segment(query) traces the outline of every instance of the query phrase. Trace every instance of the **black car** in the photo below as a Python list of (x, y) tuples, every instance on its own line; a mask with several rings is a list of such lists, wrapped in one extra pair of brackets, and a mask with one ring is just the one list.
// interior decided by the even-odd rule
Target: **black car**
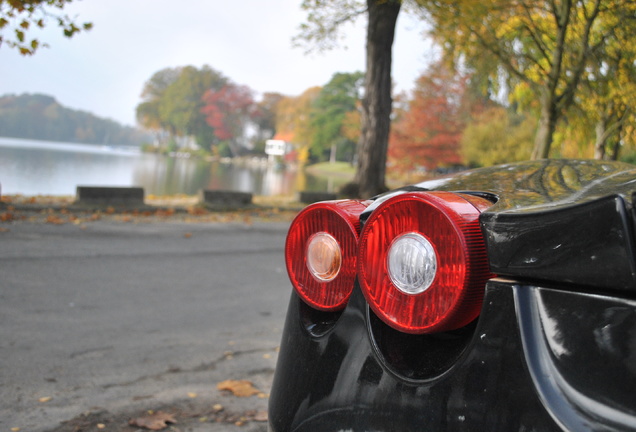
[(543, 160), (475, 170), (397, 190), (368, 201), (345, 200), (312, 204), (301, 212), (290, 226), (286, 246), (286, 262), (293, 288), (269, 404), (269, 425), (274, 432), (301, 431), (599, 431), (636, 430), (636, 277), (633, 194), (636, 190), (636, 166), (598, 161)]

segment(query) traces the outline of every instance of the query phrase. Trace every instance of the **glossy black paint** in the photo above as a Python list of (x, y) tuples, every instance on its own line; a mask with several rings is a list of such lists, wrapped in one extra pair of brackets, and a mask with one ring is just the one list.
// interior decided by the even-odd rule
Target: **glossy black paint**
[(488, 212), (482, 215), (481, 221), (489, 254), (491, 271), (496, 274), (581, 285), (589, 285), (608, 290), (636, 290), (636, 272), (634, 256), (633, 225), (625, 200), (620, 195), (613, 195), (569, 207), (533, 213), (502, 213)]
[[(292, 292), (270, 403), (270, 427), (275, 431), (469, 431), (636, 430), (636, 291), (632, 197), (636, 187), (636, 169), (631, 165), (578, 161), (539, 161), (471, 171), (451, 178), (418, 184), (409, 189), (433, 189), (472, 193), (488, 197), (495, 203), (480, 217), (492, 270), (505, 277), (488, 282), (481, 314), (476, 322), (457, 332), (426, 336), (402, 335), (381, 322), (369, 308), (357, 286), (344, 312), (326, 314), (311, 310)], [(400, 190), (379, 198), (360, 219), (364, 222), (375, 206)]]
[(636, 302), (614, 297), (574, 293), (524, 286), (514, 286), (513, 291), (526, 362), (536, 388), (547, 410), (566, 430), (633, 430), (636, 426), (636, 324)]

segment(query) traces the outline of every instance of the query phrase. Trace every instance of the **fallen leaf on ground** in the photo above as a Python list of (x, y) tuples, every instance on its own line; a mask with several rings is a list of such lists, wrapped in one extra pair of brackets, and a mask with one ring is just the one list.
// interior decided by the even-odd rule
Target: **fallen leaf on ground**
[(14, 214), (11, 212), (0, 213), (0, 221), (5, 222), (9, 222), (13, 220), (14, 220)]
[(187, 210), (188, 214), (193, 215), (203, 215), (208, 213), (208, 212), (205, 208), (199, 207), (193, 206), (195, 207), (188, 207)]
[(248, 397), (260, 393), (260, 391), (256, 389), (250, 381), (246, 380), (226, 380), (217, 384), (217, 390), (226, 390), (232, 392), (235, 396), (240, 397)]
[(159, 209), (155, 211), (155, 215), (159, 217), (167, 217), (171, 216), (175, 214), (175, 209), (173, 208), (170, 208), (166, 209)]
[(61, 225), (66, 223), (67, 221), (55, 215), (52, 214), (46, 217), (46, 223), (57, 225)]
[(268, 415), (267, 411), (259, 411), (255, 413), (254, 417), (254, 421), (260, 422), (264, 422), (268, 421)]
[(140, 417), (129, 420), (129, 425), (143, 428), (151, 430), (161, 430), (167, 427), (168, 423), (175, 424), (177, 423), (176, 420), (172, 414), (167, 413), (159, 411)]

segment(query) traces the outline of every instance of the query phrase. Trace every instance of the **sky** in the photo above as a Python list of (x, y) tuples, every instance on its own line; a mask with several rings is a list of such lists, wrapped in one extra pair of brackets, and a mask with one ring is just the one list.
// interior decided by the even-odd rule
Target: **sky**
[[(335, 72), (363, 71), (365, 67), (365, 43), (366, 21), (363, 17), (345, 27), (345, 39), (337, 49), (323, 53), (306, 55), (303, 49), (292, 47), (292, 40), (307, 15), (300, 7), (301, 0), (240, 0), (234, 1), (206, 0), (76, 0), (64, 9), (80, 23), (91, 21), (95, 27), (88, 32), (77, 34), (72, 39), (64, 38), (55, 23), (51, 22), (37, 37), (51, 46), (27, 57), (5, 46), (0, 47), (0, 96), (7, 94), (39, 93), (49, 95), (68, 108), (88, 111), (130, 126), (135, 125), (135, 108), (141, 101), (140, 97), (144, 84), (155, 72), (168, 67), (209, 65), (237, 84), (249, 86), (258, 95), (264, 92), (276, 92), (295, 97), (309, 88), (326, 84)], [(434, 57), (431, 43), (424, 35), (426, 25), (403, 12), (399, 18), (393, 50), (393, 77), (396, 91), (409, 91)]]

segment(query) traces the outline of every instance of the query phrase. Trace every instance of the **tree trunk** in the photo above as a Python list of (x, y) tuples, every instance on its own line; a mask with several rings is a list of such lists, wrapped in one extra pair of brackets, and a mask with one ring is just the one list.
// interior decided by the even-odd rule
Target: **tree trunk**
[(535, 137), (535, 142), (532, 157), (533, 160), (541, 159), (545, 159), (549, 157), (550, 150), (557, 121), (557, 110), (553, 98), (546, 95), (542, 100), (541, 114), (540, 116), (538, 128)]
[(385, 183), (386, 162), (392, 103), (391, 91), (392, 83), (391, 79), (392, 47), (397, 19), (401, 5), (400, 0), (367, 0), (368, 10), (368, 18), (366, 58), (365, 93), (362, 103), (362, 129), (357, 151), (358, 155), (358, 165), (355, 180), (359, 188), (359, 196), (365, 198), (376, 195), (387, 190)]
[(621, 122), (618, 126), (618, 130), (616, 131), (615, 140), (615, 144), (610, 153), (609, 158), (610, 160), (617, 161), (620, 155), (621, 144), (623, 140), (622, 140), (624, 125), (624, 124), (621, 120)]
[(607, 136), (606, 131), (606, 123), (604, 119), (598, 121), (595, 127), (596, 138), (594, 148), (594, 159), (601, 160), (605, 160)]

